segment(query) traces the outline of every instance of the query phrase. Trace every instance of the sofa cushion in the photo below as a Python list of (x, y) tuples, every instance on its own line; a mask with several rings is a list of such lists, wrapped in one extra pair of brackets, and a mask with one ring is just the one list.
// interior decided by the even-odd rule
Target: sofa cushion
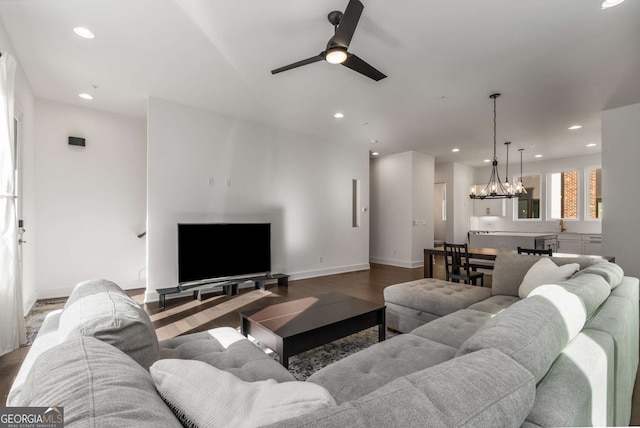
[(589, 426), (614, 426), (614, 409), (614, 382), (612, 382), (614, 362), (614, 350), (612, 338), (604, 333), (585, 329), (562, 351), (545, 377), (537, 384), (535, 404), (526, 419), (535, 426), (556, 427)]
[(535, 381), (529, 372), (517, 363), (497, 350), (487, 349), (447, 361), (430, 368), (413, 373), (395, 380), (356, 400), (272, 425), (273, 428), (283, 428), (307, 426), (320, 427), (357, 427), (361, 428), (378, 427), (519, 427), (532, 407), (535, 397)]
[(396, 336), (351, 355), (325, 367), (309, 377), (307, 381), (319, 384), (326, 388), (338, 403), (354, 400), (363, 396), (397, 378), (438, 364), (455, 356), (456, 348), (410, 334)]
[(60, 342), (79, 336), (91, 336), (113, 345), (130, 356), (146, 369), (158, 358), (158, 343), (156, 334), (148, 315), (136, 302), (114, 283), (106, 280), (92, 280), (77, 284), (67, 301), (60, 317), (58, 334)]
[(638, 300), (632, 301), (623, 297), (612, 295), (606, 301), (586, 324), (584, 331), (596, 330), (608, 334), (613, 340), (615, 349), (613, 361), (614, 362), (615, 388), (616, 393), (614, 421), (611, 425), (620, 426), (629, 425), (631, 414), (632, 398), (639, 360), (638, 355)]
[(22, 390), (11, 404), (17, 406), (64, 406), (65, 427), (116, 427), (139, 426), (141, 421), (151, 427), (180, 427), (181, 425), (157, 393), (151, 375), (130, 357), (114, 347), (95, 338), (79, 336), (64, 342), (45, 352), (37, 359), (24, 384)]
[(19, 393), (26, 378), (34, 363), (41, 354), (59, 344), (58, 335), (58, 327), (60, 315), (63, 310), (59, 309), (48, 313), (45, 318), (38, 332), (36, 339), (31, 346), (17, 374), (7, 398), (7, 405), (14, 406), (13, 401), (15, 396)]
[(581, 331), (585, 324), (587, 317), (587, 312), (585, 307), (581, 298), (575, 294), (568, 291), (562, 286), (555, 284), (545, 284), (534, 289), (529, 295), (529, 297), (540, 296), (544, 298), (554, 306), (562, 319), (567, 330), (570, 340), (576, 336)]
[(605, 260), (588, 267), (576, 273), (575, 276), (586, 274), (593, 274), (602, 276), (607, 282), (612, 290), (618, 286), (621, 282), (624, 275), (624, 273), (621, 267), (614, 263), (611, 263)]
[(544, 284), (554, 283), (565, 280), (569, 278), (576, 273), (579, 268), (578, 263), (569, 263), (558, 267), (553, 261), (546, 257), (538, 259), (526, 273), (518, 290), (518, 294), (520, 298), (525, 298), (537, 287)]
[(413, 330), (409, 333), (411, 334), (453, 347), (457, 349), (484, 324), (492, 317), (492, 314), (470, 309), (463, 309), (440, 318)]
[(588, 318), (594, 314), (611, 293), (609, 285), (601, 276), (593, 274), (583, 274), (585, 275), (575, 276), (565, 281), (556, 284), (570, 292), (580, 297), (585, 307)]
[[(515, 253), (503, 253), (496, 256), (495, 266), (492, 276), (492, 284), (491, 289), (492, 295), (503, 295), (518, 296), (518, 289), (524, 277), (533, 264), (543, 257), (548, 258), (548, 256), (523, 255)], [(570, 263), (578, 263), (581, 269), (602, 261), (602, 259), (591, 257), (549, 257), (558, 266)]]
[(418, 280), (389, 286), (383, 290), (385, 301), (415, 309), (439, 316), (443, 316), (468, 307), (491, 296), (491, 290), (488, 288), (448, 282), (432, 278), (426, 278)]
[(160, 342), (160, 358), (175, 358), (201, 361), (232, 374), (245, 381), (254, 381), (270, 379), (274, 379), (279, 382), (292, 381), (296, 379), (281, 365), (261, 350), (233, 328), (227, 327), (221, 327), (202, 332), (190, 334), (169, 339)]
[(199, 361), (168, 359), (157, 362), (149, 368), (159, 394), (181, 415), (183, 415), (189, 426), (254, 427), (270, 424), (335, 405), (335, 402), (327, 390), (316, 384), (296, 381), (278, 383), (272, 379), (254, 382), (245, 382), (230, 373), (221, 370)]
[(552, 303), (547, 296), (531, 296), (513, 304), (508, 308), (491, 319), (463, 344), (458, 350), (456, 355), (462, 355), (483, 349), (496, 348), (522, 365), (533, 374), (537, 382), (543, 377), (557, 356), (572, 338), (570, 334), (574, 332), (576, 323), (571, 329), (566, 325), (565, 318), (575, 316), (571, 314), (563, 314), (564, 309), (569, 312), (572, 308), (564, 308), (560, 305)]
[(468, 307), (467, 309), (471, 309), (479, 311), (486, 312), (490, 314), (497, 314), (499, 313), (516, 302), (520, 300), (520, 298), (515, 296), (501, 295), (494, 295), (489, 298), (482, 301), (474, 304)]

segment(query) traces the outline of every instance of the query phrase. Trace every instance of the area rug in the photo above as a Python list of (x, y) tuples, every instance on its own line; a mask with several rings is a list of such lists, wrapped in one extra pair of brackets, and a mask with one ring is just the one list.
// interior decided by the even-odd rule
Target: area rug
[(25, 346), (31, 345), (35, 339), (40, 328), (47, 314), (53, 310), (62, 309), (67, 299), (66, 296), (65, 298), (61, 298), (41, 300), (36, 301), (36, 302), (25, 318), (26, 340)]
[[(298, 380), (303, 381), (320, 369), (347, 356), (364, 349), (378, 342), (378, 327), (373, 327), (357, 333), (291, 357), (289, 361), (289, 372)], [(35, 339), (45, 317), (51, 311), (61, 309), (67, 298), (38, 300), (25, 318), (25, 323), (27, 335), (27, 345), (31, 345)], [(274, 352), (251, 337), (248, 338), (274, 360), (279, 361), (279, 356)], [(397, 334), (387, 330), (386, 335), (387, 339)]]
[[(378, 327), (373, 327), (357, 333), (316, 348), (310, 350), (289, 358), (289, 371), (298, 381), (304, 381), (315, 372), (332, 363), (340, 360), (350, 355), (366, 348), (378, 342)], [(279, 362), (279, 355), (249, 336), (249, 339), (275, 360)], [(386, 337), (388, 339), (398, 334), (387, 330)]]

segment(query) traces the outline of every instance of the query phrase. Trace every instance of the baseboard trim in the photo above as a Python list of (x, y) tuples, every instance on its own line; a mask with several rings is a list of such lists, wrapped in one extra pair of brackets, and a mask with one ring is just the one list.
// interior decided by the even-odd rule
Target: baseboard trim
[(23, 307), (24, 315), (27, 315), (30, 311), (34, 305), (37, 300), (37, 292), (33, 291), (29, 297), (23, 302)]
[(371, 263), (381, 264), (386, 265), (405, 268), (415, 268), (424, 266), (424, 261), (421, 260), (417, 261), (408, 261), (392, 259), (377, 258), (373, 257), (369, 259)]
[[(75, 285), (67, 287), (57, 288), (38, 290), (35, 292), (37, 300), (46, 299), (68, 297), (71, 293), (75, 287)], [(136, 279), (137, 280), (113, 281), (117, 284), (123, 289), (126, 290), (142, 288), (145, 288), (145, 284), (144, 280)]]
[(363, 263), (363, 264), (343, 266), (339, 267), (330, 268), (319, 270), (303, 271), (290, 274), (290, 280), (296, 280), (312, 278), (325, 276), (344, 273), (366, 270), (370, 269), (370, 263)]

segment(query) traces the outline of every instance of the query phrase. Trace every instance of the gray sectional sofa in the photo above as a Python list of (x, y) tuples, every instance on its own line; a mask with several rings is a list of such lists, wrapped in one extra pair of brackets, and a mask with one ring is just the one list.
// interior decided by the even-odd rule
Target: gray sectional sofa
[[(567, 281), (539, 287), (528, 298), (518, 299), (517, 287), (538, 256), (499, 256), (494, 271), (494, 290), (484, 289), (485, 298), (464, 307), (444, 301), (426, 304), (440, 311), (410, 330), (321, 369), (305, 382), (298, 382), (282, 367), (233, 329), (221, 328), (158, 342), (147, 314), (114, 283), (93, 281), (78, 285), (62, 311), (48, 316), (18, 375), (9, 396), (7, 405), (64, 406), (66, 426), (177, 426), (195, 424), (202, 426), (269, 426), (280, 427), (315, 426), (466, 426), (471, 427), (628, 425), (631, 399), (638, 362), (638, 279), (625, 277), (616, 265), (580, 260), (582, 269)], [(450, 297), (460, 285), (448, 284), (437, 293)], [(412, 283), (389, 287), (391, 295), (399, 289), (412, 290)]]

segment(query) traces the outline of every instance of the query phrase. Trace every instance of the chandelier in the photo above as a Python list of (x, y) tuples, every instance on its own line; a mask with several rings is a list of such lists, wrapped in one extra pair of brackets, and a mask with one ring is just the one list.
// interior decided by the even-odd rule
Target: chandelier
[(521, 148), (517, 150), (520, 152), (520, 174), (519, 179), (515, 187), (515, 192), (518, 196), (522, 194), (526, 194), (528, 193), (523, 183), (522, 172), (523, 168), (522, 167), (522, 153), (525, 149)]
[(492, 199), (517, 198), (522, 192), (523, 187), (521, 178), (516, 186), (512, 186), (509, 182), (508, 177), (508, 154), (510, 142), (504, 143), (507, 147), (506, 178), (504, 184), (500, 179), (498, 169), (498, 163), (496, 151), (496, 130), (497, 126), (496, 117), (496, 100), (501, 94), (495, 93), (489, 96), (494, 102), (493, 154), (492, 171), (487, 185), (478, 190), (475, 185), (471, 187), (470, 196), (471, 199)]

